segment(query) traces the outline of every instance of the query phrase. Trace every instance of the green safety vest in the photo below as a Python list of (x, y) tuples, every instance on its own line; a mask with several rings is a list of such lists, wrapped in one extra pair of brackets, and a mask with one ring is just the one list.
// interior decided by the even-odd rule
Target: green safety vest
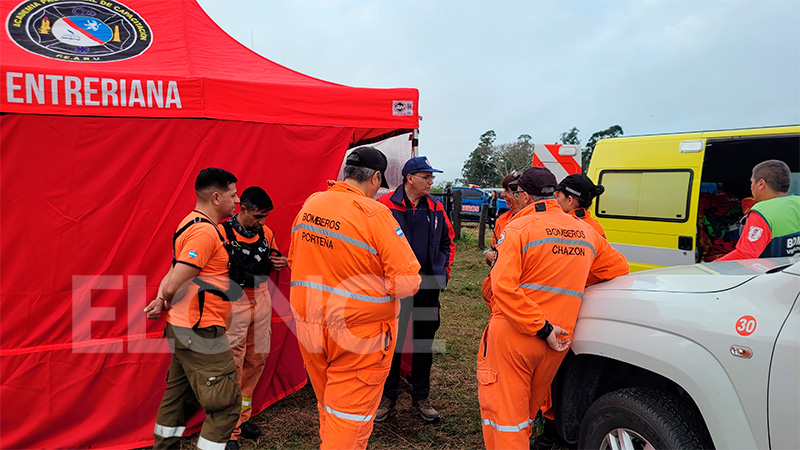
[(795, 254), (800, 254), (800, 197), (793, 195), (785, 195), (756, 203), (751, 209), (751, 213), (755, 212), (762, 216), (769, 226), (771, 233), (771, 241), (759, 257), (772, 257), (791, 256)]

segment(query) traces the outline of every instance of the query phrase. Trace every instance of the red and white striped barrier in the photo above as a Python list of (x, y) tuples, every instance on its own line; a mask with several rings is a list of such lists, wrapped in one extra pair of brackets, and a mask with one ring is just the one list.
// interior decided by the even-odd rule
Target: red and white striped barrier
[(569, 174), (581, 174), (581, 149), (579, 145), (549, 144), (535, 144), (532, 166), (542, 166), (548, 168), (555, 176), (559, 182)]

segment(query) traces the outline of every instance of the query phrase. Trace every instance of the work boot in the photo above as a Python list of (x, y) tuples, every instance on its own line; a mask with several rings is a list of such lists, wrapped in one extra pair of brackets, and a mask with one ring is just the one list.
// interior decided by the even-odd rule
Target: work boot
[(225, 448), (225, 450), (239, 450), (239, 448), (238, 441), (234, 440), (229, 440), (226, 445)]
[(547, 435), (543, 432), (531, 440), (530, 446), (530, 450), (551, 450), (555, 444), (555, 439)]
[(375, 418), (374, 422), (384, 422), (388, 417), (395, 407), (395, 400), (392, 400), (386, 397), (382, 397), (378, 408), (375, 414)]
[(559, 448), (572, 448), (560, 435), (556, 427), (555, 421), (542, 416), (543, 423), (542, 432), (531, 441), (530, 450), (550, 450), (555, 446)]
[(240, 436), (247, 439), (255, 440), (259, 438), (262, 434), (262, 430), (258, 426), (248, 421), (240, 425), (241, 432)]
[(417, 400), (412, 402), (412, 408), (415, 413), (419, 414), (422, 419), (428, 422), (433, 422), (439, 419), (439, 414), (430, 404), (429, 400), (427, 398), (425, 399)]

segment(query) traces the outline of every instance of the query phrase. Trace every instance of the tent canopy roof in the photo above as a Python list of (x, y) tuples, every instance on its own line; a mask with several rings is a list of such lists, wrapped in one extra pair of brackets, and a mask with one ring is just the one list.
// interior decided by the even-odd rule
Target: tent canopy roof
[(287, 68), (256, 54), (229, 36), (206, 14), (195, 0), (173, 1), (127, 0), (122, 3), (114, 1), (62, 0), (46, 2), (31, 0), (20, 3), (2, 1), (0, 7), (7, 31), (0, 37), (2, 112), (130, 117), (196, 117), (297, 125), (340, 126), (361, 129), (360, 135), (371, 137), (400, 129), (418, 128), (418, 90), (410, 88), (388, 89), (355, 88), (320, 80)]

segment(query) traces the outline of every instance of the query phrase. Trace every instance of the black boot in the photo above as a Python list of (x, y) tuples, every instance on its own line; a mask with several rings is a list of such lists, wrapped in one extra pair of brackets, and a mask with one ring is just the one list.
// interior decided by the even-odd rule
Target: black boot
[(262, 430), (258, 426), (254, 424), (249, 421), (243, 423), (240, 427), (241, 433), (241, 437), (248, 439), (254, 440), (261, 436)]
[(531, 442), (530, 449), (533, 450), (549, 450), (553, 448), (553, 446), (558, 445), (561, 447), (567, 446), (567, 444), (559, 434), (556, 427), (555, 421), (544, 417), (542, 417), (543, 423), (543, 428), (542, 433), (535, 437)]

